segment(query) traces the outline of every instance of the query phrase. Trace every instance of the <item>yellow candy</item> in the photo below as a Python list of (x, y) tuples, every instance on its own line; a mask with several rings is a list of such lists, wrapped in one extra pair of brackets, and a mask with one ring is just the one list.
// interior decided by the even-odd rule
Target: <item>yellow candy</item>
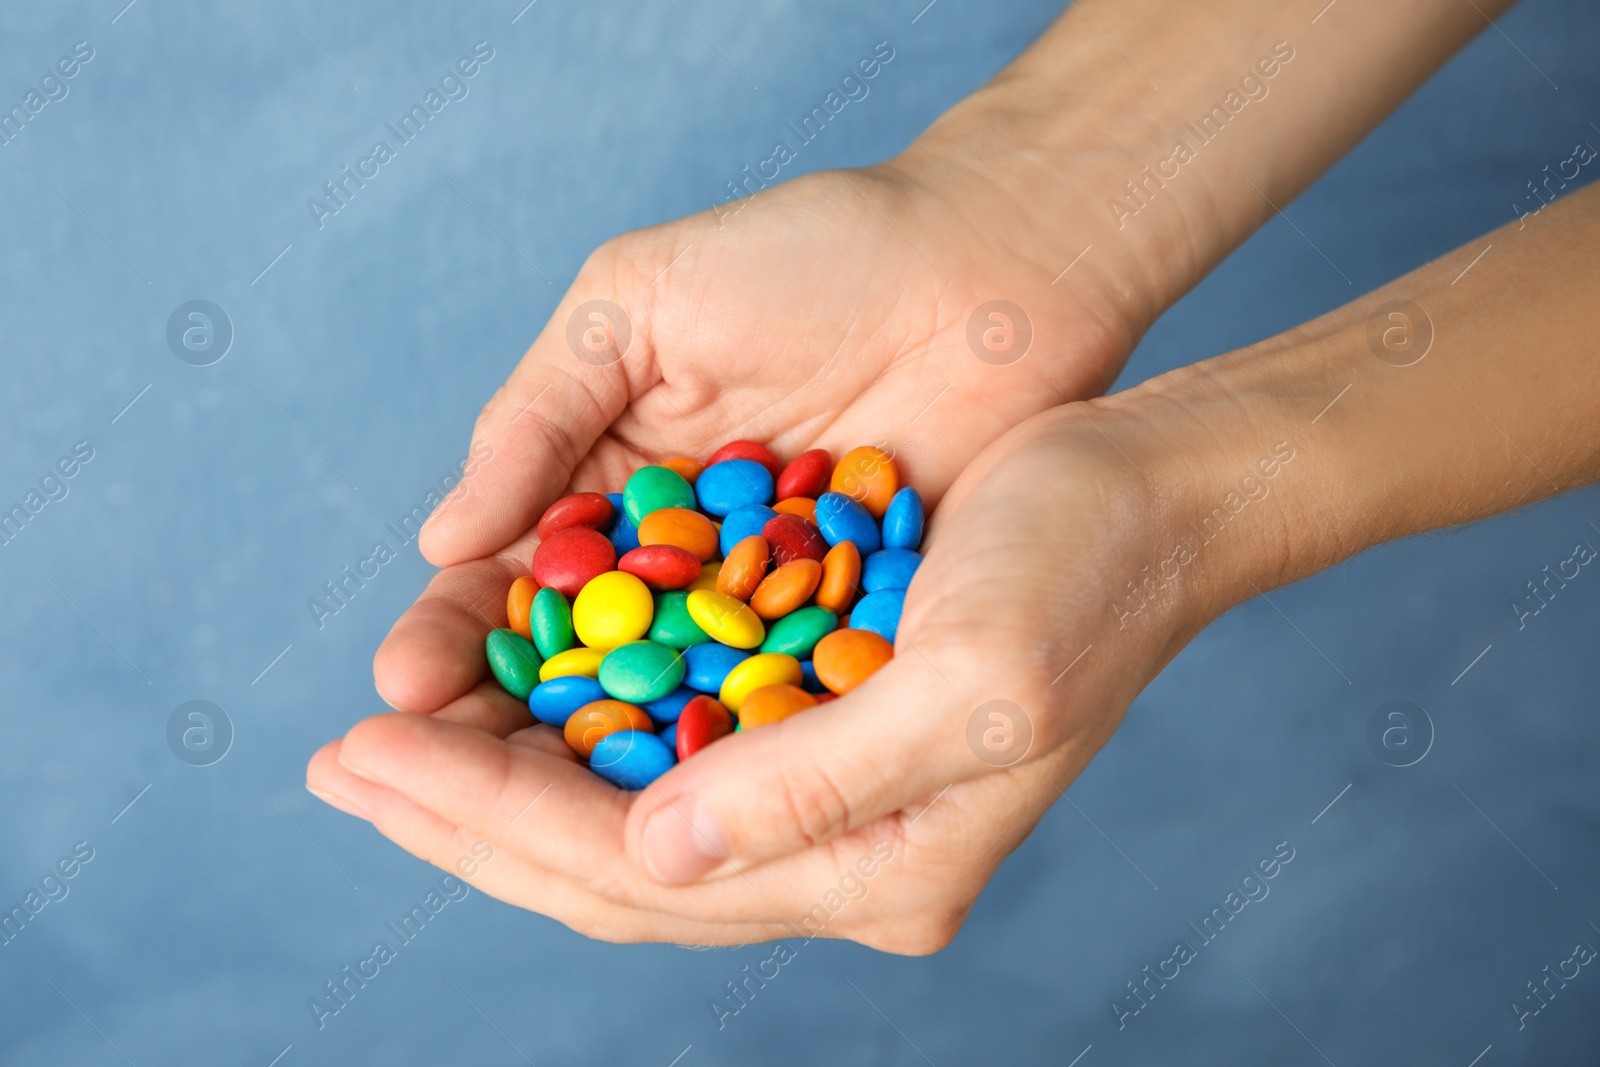
[(725, 677), (718, 699), (728, 709), (737, 713), (747, 695), (758, 689), (773, 685), (789, 685), (799, 687), (803, 675), (799, 662), (795, 657), (780, 653), (760, 653), (738, 663)]
[(698, 590), (715, 591), (723, 560), (713, 560), (703, 564), (700, 575), (687, 589), (691, 593)]
[(540, 681), (545, 682), (557, 677), (578, 676), (597, 678), (601, 661), (610, 648), (598, 648), (578, 647), (560, 653), (545, 660), (539, 672)]
[(572, 623), (579, 642), (592, 648), (613, 647), (643, 638), (649, 630), (653, 616), (653, 601), (651, 591), (642, 580), (633, 574), (620, 571), (611, 571), (597, 575), (584, 585), (572, 605)]
[(765, 627), (761, 619), (746, 605), (733, 597), (712, 590), (700, 589), (689, 593), (686, 604), (690, 616), (713, 640), (735, 648), (745, 649), (757, 647), (765, 639)]

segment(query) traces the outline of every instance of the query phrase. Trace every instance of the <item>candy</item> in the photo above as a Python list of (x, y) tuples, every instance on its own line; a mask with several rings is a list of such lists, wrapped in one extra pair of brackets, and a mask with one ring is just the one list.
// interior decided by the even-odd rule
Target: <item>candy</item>
[(694, 621), (687, 609), (688, 593), (680, 591), (656, 593), (654, 616), (648, 634), (649, 640), (676, 649), (681, 650), (712, 640)]
[(748, 658), (733, 668), (724, 680), (719, 691), (719, 701), (732, 712), (738, 713), (746, 696), (755, 690), (766, 686), (784, 684), (798, 687), (803, 677), (799, 662), (795, 657), (778, 653), (759, 653)]
[(741, 727), (745, 729), (772, 724), (817, 704), (817, 697), (792, 684), (775, 684), (759, 688), (746, 695), (739, 712)]
[(816, 503), (815, 499), (806, 497), (793, 497), (782, 499), (772, 505), (773, 509), (781, 515), (787, 514), (796, 516), (815, 526), (815, 511)]
[(707, 460), (707, 466), (734, 459), (753, 461), (763, 466), (775, 480), (779, 476), (782, 466), (773, 453), (760, 443), (744, 440), (736, 440), (727, 443), (715, 451)]
[(548, 508), (538, 522), (536, 529), (537, 536), (543, 540), (564, 529), (580, 526), (599, 530), (609, 524), (614, 512), (613, 504), (604, 494), (588, 492), (570, 495), (559, 499)]
[(813, 664), (818, 678), (831, 692), (842, 695), (857, 687), (892, 658), (893, 648), (889, 641), (878, 634), (858, 629), (841, 629), (827, 635), (818, 642), (813, 653)]
[(691, 617), (713, 640), (740, 649), (755, 648), (765, 638), (765, 627), (759, 616), (745, 604), (728, 595), (713, 591), (697, 590), (688, 595), (687, 608)]
[(638, 528), (638, 537), (642, 546), (665, 545), (674, 546), (693, 554), (697, 561), (703, 563), (717, 554), (719, 546), (718, 532), (709, 518), (695, 511), (683, 508), (664, 508), (648, 514)]
[(815, 449), (803, 453), (788, 464), (777, 477), (776, 494), (781, 499), (795, 497), (815, 498), (828, 487), (833, 468), (833, 462), (827, 450)]
[(886, 548), (867, 557), (862, 563), (861, 586), (868, 594), (883, 590), (894, 589), (904, 590), (908, 588), (912, 577), (922, 561), (922, 556), (917, 552), (905, 549)]
[(847, 540), (853, 542), (863, 557), (881, 549), (880, 533), (872, 515), (860, 503), (839, 492), (828, 492), (818, 498), (816, 512), (818, 529), (829, 545), (836, 545)]
[(608, 698), (605, 691), (596, 679), (579, 675), (553, 678), (539, 683), (528, 697), (530, 711), (541, 722), (558, 728), (563, 727), (574, 712), (585, 705)]
[(767, 636), (759, 648), (760, 652), (767, 653), (771, 652), (788, 654), (802, 660), (803, 671), (818, 641), (837, 627), (837, 616), (829, 609), (814, 605), (801, 608), (775, 621), (768, 629)]
[(701, 576), (702, 564), (692, 553), (673, 545), (656, 544), (643, 546), (627, 553), (616, 562), (618, 570), (640, 578), (651, 588), (659, 591), (684, 589)]
[(856, 605), (851, 614), (851, 622), (855, 628), (880, 634), (892, 645), (895, 639), (905, 599), (905, 589), (886, 589), (866, 595)]
[(577, 637), (585, 646), (612, 648), (643, 638), (649, 629), (653, 618), (654, 602), (647, 584), (632, 573), (619, 570), (598, 575), (584, 586), (572, 605), (572, 624)]
[(712, 742), (733, 733), (734, 724), (730, 714), (726, 708), (710, 696), (699, 695), (685, 705), (675, 726), (676, 747), (679, 760), (685, 760)]
[(534, 644), (541, 655), (547, 660), (574, 647), (576, 639), (568, 600), (560, 591), (552, 588), (539, 589), (534, 597), (530, 610), (530, 627)]
[(924, 530), (925, 514), (922, 499), (914, 488), (908, 486), (899, 489), (891, 499), (882, 517), (881, 537), (884, 548), (893, 548), (914, 550), (919, 547)]
[(606, 648), (594, 648), (576, 647), (560, 653), (546, 660), (538, 673), (541, 682), (561, 677), (574, 676), (597, 677), (602, 659), (610, 649)]
[(678, 723), (672, 723), (662, 730), (658, 735), (662, 741), (666, 745), (675, 752), (677, 748), (676, 738), (678, 731)]
[(661, 738), (645, 731), (623, 730), (603, 736), (593, 747), (590, 757), (590, 767), (601, 777), (624, 790), (642, 790), (676, 764), (675, 751)]
[(661, 465), (677, 473), (692, 486), (705, 466), (692, 458), (682, 457), (665, 460)]
[(816, 604), (842, 616), (849, 610), (856, 596), (861, 568), (861, 558), (855, 543), (848, 541), (841, 541), (830, 549), (822, 563), (822, 575), (815, 596)]
[(755, 505), (765, 505), (773, 499), (773, 475), (760, 463), (746, 459), (728, 459), (708, 465), (697, 480), (694, 489), (700, 508), (711, 515), (722, 517), (741, 507)]
[(802, 675), (801, 687), (814, 695), (818, 695), (829, 692), (817, 677), (814, 664), (811, 659), (805, 659), (801, 661)]
[(696, 690), (680, 685), (666, 696), (644, 703), (642, 707), (657, 725), (674, 723), (678, 720), (683, 709), (689, 701), (700, 695)]
[(765, 575), (769, 559), (769, 549), (765, 538), (757, 534), (742, 539), (725, 558), (719, 571), (715, 587), (716, 591), (742, 601), (748, 601)]
[(777, 620), (801, 607), (815, 592), (821, 577), (821, 564), (814, 559), (800, 558), (784, 564), (765, 578), (750, 598), (749, 609), (764, 620)]
[(886, 451), (870, 446), (853, 449), (845, 454), (833, 471), (829, 487), (831, 491), (843, 494), (861, 503), (874, 519), (881, 518), (899, 487), (898, 471), (892, 459)]
[(713, 560), (702, 565), (699, 575), (686, 591), (704, 590), (716, 590), (720, 572), (724, 561)]
[(533, 554), (532, 575), (541, 587), (555, 588), (570, 599), (576, 597), (586, 583), (595, 577), (614, 569), (617, 557), (613, 544), (608, 538), (594, 530), (584, 527), (572, 527), (559, 531), (541, 542)]
[(748, 536), (761, 534), (766, 523), (779, 514), (771, 508), (763, 504), (745, 506), (734, 510), (725, 517), (719, 535), (720, 550), (725, 558), (738, 543)]
[(716, 643), (709, 643), (688, 648), (682, 653), (687, 665), (685, 684), (703, 693), (715, 693), (719, 691), (728, 673), (740, 663), (749, 658), (753, 653)]
[(537, 584), (531, 576), (523, 576), (514, 580), (508, 594), (506, 608), (509, 628), (524, 637), (532, 639), (533, 635), (530, 626), (530, 614), (533, 602), (539, 589)]
[(612, 542), (616, 553), (619, 557), (627, 552), (640, 547), (637, 530), (633, 522), (628, 518), (624, 509), (624, 499), (622, 493), (608, 493), (607, 498), (613, 505), (614, 510), (612, 522), (601, 530)]
[(824, 558), (829, 546), (822, 535), (812, 523), (799, 516), (791, 514), (779, 514), (767, 522), (761, 532), (769, 545), (773, 562), (780, 567), (796, 559), (809, 559), (819, 562)]
[(532, 643), (526, 638), (509, 629), (495, 629), (488, 634), (485, 641), (486, 655), (491, 672), (505, 690), (520, 699), (526, 699), (540, 679), (542, 660)]
[(667, 696), (684, 681), (686, 664), (676, 650), (650, 641), (637, 641), (614, 649), (604, 656), (599, 666), (598, 679), (607, 692), (618, 700), (641, 704)]
[(648, 466), (638, 469), (628, 480), (623, 491), (624, 509), (627, 517), (637, 529), (644, 518), (653, 512), (665, 508), (694, 508), (696, 503), (695, 489), (678, 473), (662, 466)]
[(563, 735), (569, 746), (585, 758), (590, 757), (596, 745), (604, 738), (619, 731), (630, 730), (649, 732), (651, 728), (650, 720), (643, 710), (630, 703), (612, 699), (602, 699), (583, 706), (570, 716), (563, 727)]

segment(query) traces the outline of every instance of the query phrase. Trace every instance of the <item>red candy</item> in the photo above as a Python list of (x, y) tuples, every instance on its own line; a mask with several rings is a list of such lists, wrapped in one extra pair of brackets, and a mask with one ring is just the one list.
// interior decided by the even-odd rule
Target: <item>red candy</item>
[(830, 455), (825, 449), (814, 449), (803, 453), (787, 465), (777, 477), (776, 486), (776, 499), (781, 500), (796, 497), (816, 498), (828, 489), (834, 465)]
[(617, 563), (615, 548), (609, 538), (592, 529), (582, 526), (573, 526), (558, 531), (543, 541), (535, 550), (532, 561), (532, 575), (541, 587), (555, 588), (572, 601), (591, 579), (614, 569)]
[(543, 540), (562, 530), (574, 527), (584, 527), (595, 529), (605, 525), (611, 518), (614, 510), (611, 501), (603, 494), (591, 492), (570, 495), (559, 499), (550, 506), (539, 520), (536, 530), (538, 537)]
[(830, 548), (816, 527), (799, 516), (790, 514), (780, 514), (766, 523), (761, 533), (770, 546), (771, 558), (776, 567), (799, 559), (811, 559), (820, 563)]
[(766, 467), (776, 480), (783, 468), (781, 464), (770, 450), (758, 443), (744, 440), (735, 440), (716, 450), (706, 462), (705, 466), (732, 459), (742, 459), (755, 461)]
[(616, 564), (618, 570), (635, 575), (656, 591), (680, 590), (686, 588), (700, 576), (702, 564), (693, 553), (673, 545), (658, 544), (645, 546), (626, 552)]
[(698, 695), (689, 700), (685, 705), (677, 722), (676, 744), (679, 761), (686, 760), (708, 744), (732, 733), (734, 728), (730, 714), (724, 706), (710, 696)]

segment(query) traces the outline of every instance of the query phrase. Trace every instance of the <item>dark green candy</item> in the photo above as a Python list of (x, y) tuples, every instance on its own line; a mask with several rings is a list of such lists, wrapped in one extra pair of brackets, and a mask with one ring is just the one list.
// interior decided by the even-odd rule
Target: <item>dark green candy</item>
[(686, 664), (676, 650), (654, 641), (639, 641), (620, 646), (605, 655), (600, 664), (598, 680), (607, 693), (616, 699), (636, 704), (643, 704), (667, 696), (682, 683), (686, 673)]
[(648, 466), (638, 469), (626, 482), (623, 493), (624, 511), (636, 528), (649, 513), (665, 508), (681, 508), (696, 509), (697, 502), (694, 490), (686, 480), (669, 468), (658, 466)]
[(485, 647), (489, 666), (499, 684), (508, 692), (525, 701), (539, 681), (539, 673), (543, 660), (531, 642), (509, 629), (495, 629), (487, 635)]
[(837, 627), (837, 615), (829, 609), (815, 605), (801, 608), (769, 624), (767, 635), (758, 650), (763, 653), (783, 653), (799, 659), (809, 658), (818, 641)]
[(658, 592), (654, 595), (655, 605), (653, 621), (648, 636), (651, 641), (680, 650), (712, 640), (691, 617), (686, 606), (688, 593), (680, 591)]
[(540, 655), (547, 659), (576, 646), (576, 638), (572, 623), (570, 606), (565, 596), (558, 589), (547, 587), (539, 590), (532, 602), (530, 612), (530, 627), (535, 645)]

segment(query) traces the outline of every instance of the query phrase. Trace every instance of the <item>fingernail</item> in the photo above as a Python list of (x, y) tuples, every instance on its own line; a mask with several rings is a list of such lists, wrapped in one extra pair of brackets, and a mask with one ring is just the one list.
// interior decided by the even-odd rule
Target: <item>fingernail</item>
[(709, 808), (696, 797), (681, 798), (651, 815), (643, 832), (642, 851), (646, 866), (657, 881), (670, 885), (680, 885), (696, 880), (725, 861), (731, 851), (727, 839)]
[(317, 790), (307, 786), (308, 791), (325, 803), (355, 817), (370, 821), (366, 813), (355, 803), (337, 795)]

